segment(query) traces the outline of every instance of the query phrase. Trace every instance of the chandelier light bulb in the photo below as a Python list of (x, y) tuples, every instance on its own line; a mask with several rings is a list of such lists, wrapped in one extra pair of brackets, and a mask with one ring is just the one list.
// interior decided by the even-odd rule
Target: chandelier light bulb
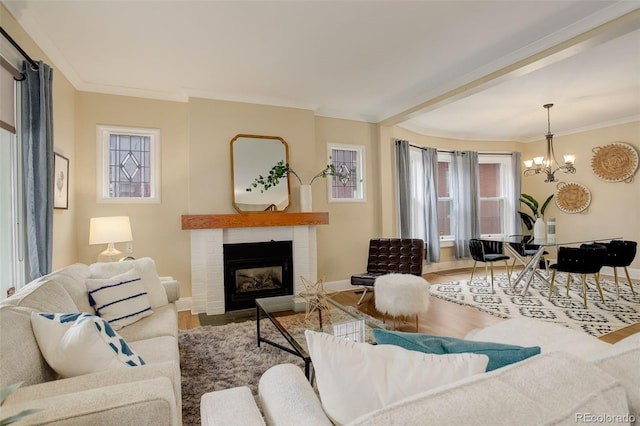
[(524, 163), (525, 167), (529, 168), (533, 166), (533, 160), (525, 160)]
[(574, 164), (575, 160), (575, 155), (571, 154), (567, 154), (563, 156), (564, 158), (564, 162), (567, 164)]
[(545, 157), (535, 157), (534, 156), (533, 161), (536, 166), (539, 166), (543, 164), (544, 158)]

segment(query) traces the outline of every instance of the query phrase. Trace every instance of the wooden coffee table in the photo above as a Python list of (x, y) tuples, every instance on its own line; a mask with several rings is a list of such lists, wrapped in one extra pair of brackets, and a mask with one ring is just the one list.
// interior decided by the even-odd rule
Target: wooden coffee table
[[(300, 357), (305, 362), (305, 376), (310, 379), (310, 367), (311, 361), (304, 331), (309, 330), (334, 334), (334, 326), (338, 326), (342, 329), (347, 328), (352, 329), (357, 328), (361, 331), (362, 341), (369, 343), (374, 343), (372, 329), (381, 327), (377, 321), (353, 308), (347, 307), (327, 297), (328, 309), (314, 312), (305, 320), (305, 304), (303, 299), (301, 303), (292, 295), (256, 299), (257, 341), (258, 347), (263, 342)], [(271, 322), (290, 345), (288, 347), (262, 336), (261, 321), (266, 318)]]

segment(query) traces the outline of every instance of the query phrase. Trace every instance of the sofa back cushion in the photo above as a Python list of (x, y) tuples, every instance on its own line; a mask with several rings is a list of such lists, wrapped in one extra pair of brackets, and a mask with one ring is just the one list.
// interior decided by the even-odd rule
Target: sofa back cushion
[(35, 311), (31, 308), (12, 306), (4, 303), (0, 308), (0, 388), (23, 381), (25, 386), (52, 380), (56, 377), (55, 373), (48, 365), (41, 353), (31, 327), (31, 313)]
[[(50, 281), (54, 281), (61, 285), (69, 295), (78, 308), (74, 311), (95, 314), (94, 308), (90, 306), (85, 282), (89, 275), (89, 266), (81, 263), (76, 263), (51, 273), (46, 277)], [(68, 312), (66, 311), (56, 311), (59, 312)]]
[(636, 333), (614, 344), (606, 350), (590, 358), (595, 365), (619, 380), (625, 389), (630, 412), (634, 417), (636, 421), (631, 424), (640, 424), (640, 333)]
[[(70, 271), (60, 270), (33, 281), (0, 304), (0, 385), (4, 386), (23, 381), (28, 385), (52, 380), (57, 376), (48, 365), (41, 354), (31, 326), (31, 312), (76, 312), (80, 310), (65, 287), (61, 283), (66, 281), (69, 289), (73, 287), (70, 280), (64, 280), (65, 276), (70, 275), (81, 274), (82, 266)], [(81, 290), (76, 289), (76, 297), (80, 300)], [(87, 298), (87, 293), (85, 288), (83, 297)]]
[[(15, 294), (3, 302), (3, 304), (29, 308), (39, 312), (78, 312), (78, 307), (64, 287), (59, 283), (55, 281), (50, 281), (49, 276), (45, 276), (36, 281), (33, 281), (21, 289)], [(85, 288), (85, 297), (88, 297)]]
[(157, 308), (168, 304), (168, 298), (157, 272), (155, 262), (148, 257), (130, 261), (96, 263), (89, 265), (91, 278), (111, 278), (126, 272), (137, 267), (141, 275), (141, 281), (146, 290), (150, 302), (151, 308)]
[(589, 362), (566, 353), (555, 352), (530, 358), (521, 362), (414, 396), (354, 420), (351, 425), (422, 424), (426, 418), (430, 424), (439, 425), (447, 424), (456, 425), (464, 424), (511, 425), (525, 424), (548, 425), (585, 423), (598, 416), (606, 416), (610, 418), (629, 418), (629, 412), (623, 387), (616, 379)]

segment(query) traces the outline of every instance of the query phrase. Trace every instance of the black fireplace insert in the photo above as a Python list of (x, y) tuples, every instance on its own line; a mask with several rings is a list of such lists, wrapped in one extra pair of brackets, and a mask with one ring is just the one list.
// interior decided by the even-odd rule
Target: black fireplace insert
[(225, 304), (225, 311), (231, 311), (243, 309), (254, 308), (256, 298), (268, 297), (293, 294), (293, 270), (292, 241), (271, 241), (267, 242), (228, 244), (223, 244), (224, 272)]

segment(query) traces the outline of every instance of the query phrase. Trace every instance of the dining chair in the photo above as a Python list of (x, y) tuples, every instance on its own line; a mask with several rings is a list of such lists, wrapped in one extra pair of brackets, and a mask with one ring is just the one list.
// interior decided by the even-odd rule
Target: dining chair
[[(521, 258), (531, 257), (535, 256), (538, 252), (540, 245), (529, 243), (534, 238), (530, 236), (512, 235), (509, 237), (522, 237), (520, 242), (508, 242), (509, 247), (518, 254)], [(546, 250), (542, 253), (543, 258), (540, 259), (544, 262), (544, 267), (547, 272), (548, 270), (549, 263), (544, 257), (550, 253)], [(514, 257), (511, 267), (511, 274), (513, 275), (514, 268), (517, 261), (517, 257)], [(539, 265), (535, 265), (535, 269), (539, 267)]]
[(551, 300), (556, 274), (558, 271), (567, 273), (566, 288), (567, 296), (569, 293), (571, 278), (571, 274), (580, 274), (582, 282), (582, 290), (585, 309), (587, 306), (587, 289), (586, 274), (593, 274), (600, 297), (603, 303), (606, 303), (602, 291), (599, 280), (599, 272), (603, 264), (606, 253), (606, 248), (598, 243), (593, 245), (577, 247), (558, 247), (558, 254), (557, 263), (549, 266), (552, 271), (548, 300)]
[(617, 267), (623, 267), (633, 296), (635, 293), (632, 282), (627, 267), (632, 263), (635, 258), (637, 250), (637, 241), (619, 240), (612, 240), (608, 243), (602, 243), (606, 248), (606, 256), (603, 263), (603, 266), (613, 267), (616, 289), (616, 295), (619, 299), (619, 281)]
[(504, 261), (506, 270), (507, 272), (509, 285), (511, 285), (511, 274), (507, 261), (511, 258), (503, 253), (503, 243), (500, 241), (496, 241), (476, 239), (471, 239), (469, 242), (469, 246), (470, 254), (474, 261), (473, 267), (469, 283), (472, 283), (474, 274), (476, 269), (477, 262), (485, 262), (485, 275), (487, 275), (487, 267), (490, 266), (491, 276), (491, 283), (492, 291), (494, 288), (494, 270), (493, 263), (500, 261)]

